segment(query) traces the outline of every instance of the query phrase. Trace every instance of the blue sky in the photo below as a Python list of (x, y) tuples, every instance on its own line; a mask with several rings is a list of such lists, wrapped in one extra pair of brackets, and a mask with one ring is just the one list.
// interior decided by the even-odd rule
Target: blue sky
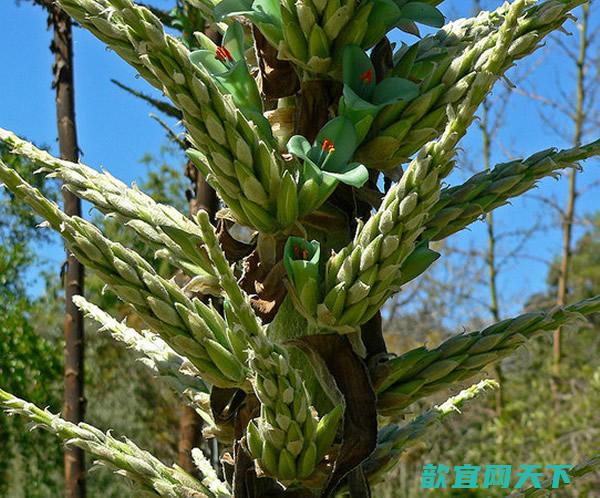
[[(77, 28), (74, 32), (76, 108), (79, 145), (82, 151), (82, 161), (97, 168), (105, 168), (121, 179), (128, 182), (142, 177), (147, 169), (139, 161), (145, 153), (158, 155), (161, 146), (165, 144), (164, 133), (154, 120), (149, 118), (150, 107), (117, 88), (110, 80), (114, 79), (158, 97), (159, 93), (135, 75), (135, 71), (115, 54), (108, 50), (87, 31)], [(53, 56), (48, 49), (52, 34), (46, 28), (46, 16), (41, 8), (24, 1), (17, 4), (11, 0), (1, 0), (0, 5), (0, 41), (3, 47), (0, 56), (3, 77), (0, 86), (0, 127), (11, 130), (41, 146), (48, 146), (53, 153), (57, 153), (55, 112), (51, 70)], [(57, 269), (64, 257), (60, 243), (56, 238), (56, 243), (44, 249), (44, 255)], [(33, 287), (34, 292), (42, 288), (39, 280)], [(159, 6), (166, 2), (154, 2)]]
[[(109, 81), (114, 78), (134, 87), (156, 95), (152, 88), (136, 76), (131, 68), (84, 30), (75, 29), (77, 123), (83, 162), (96, 168), (104, 167), (123, 180), (130, 181), (143, 176), (145, 169), (139, 160), (146, 153), (157, 155), (165, 141), (163, 130), (148, 116), (150, 109), (146, 104), (124, 93)], [(52, 56), (48, 49), (51, 35), (46, 29), (46, 16), (40, 8), (23, 1), (18, 7), (12, 0), (1, 0), (0, 5), (0, 63), (3, 76), (0, 80), (0, 127), (9, 129), (39, 145), (47, 145), (56, 153), (56, 130), (53, 92), (50, 86)], [(548, 131), (539, 117), (539, 105), (519, 95), (513, 95), (507, 113), (511, 118), (502, 129), (493, 151), (494, 163), (507, 160), (507, 150), (518, 158), (553, 145), (561, 147), (570, 145)], [(518, 72), (530, 67), (521, 85), (551, 97), (558, 97), (557, 74), (568, 93), (574, 91), (573, 70), (560, 55), (554, 43), (549, 43), (535, 58), (539, 63), (519, 64)], [(527, 294), (543, 288), (546, 268), (543, 263), (524, 257), (510, 265), (499, 281), (509, 309), (518, 309)], [(540, 216), (552, 221), (555, 214), (532, 199), (523, 199), (498, 211), (498, 230), (528, 227)], [(560, 231), (554, 230), (531, 237), (522, 249), (522, 255), (549, 259), (560, 251)], [(452, 242), (462, 247), (473, 246), (481, 247), (485, 240), (483, 223), (476, 223), (471, 231), (453, 238)], [(538, 192), (554, 196), (563, 205), (567, 187), (566, 177), (558, 182), (545, 180)], [(480, 135), (475, 125), (461, 146), (475, 162), (480, 154)], [(440, 8), (452, 19), (460, 15), (469, 15), (469, 2), (447, 0)], [(580, 215), (600, 208), (598, 197), (600, 189), (581, 197), (578, 207)], [(580, 183), (585, 186), (600, 179), (599, 162), (588, 161)], [(62, 250), (58, 242), (43, 250), (50, 261), (61, 262)], [(153, 4), (166, 8), (171, 4), (166, 0), (155, 0)], [(455, 181), (468, 173), (460, 170), (448, 180)], [(506, 239), (505, 247), (500, 244), (500, 252), (510, 250), (510, 239)], [(498, 6), (500, 1), (483, 2), (486, 8)], [(564, 38), (570, 44), (576, 44), (577, 37)], [(572, 24), (567, 29), (575, 30)]]

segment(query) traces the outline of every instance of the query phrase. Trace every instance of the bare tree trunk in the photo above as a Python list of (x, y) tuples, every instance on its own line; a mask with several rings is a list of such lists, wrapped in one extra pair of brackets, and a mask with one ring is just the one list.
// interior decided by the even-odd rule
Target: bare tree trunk
[[(63, 417), (70, 422), (79, 423), (84, 419), (85, 406), (84, 389), (84, 327), (83, 316), (71, 300), (74, 295), (82, 295), (84, 290), (84, 268), (68, 250), (66, 268), (64, 273), (65, 299), (64, 335), (65, 342), (64, 359), (64, 390)], [(79, 152), (75, 122), (73, 66), (72, 27), (70, 18), (57, 7), (50, 6), (49, 14), (54, 33), (51, 49), (55, 57), (53, 69), (56, 94), (56, 105), (59, 147), (61, 158), (74, 162), (78, 161)], [(64, 453), (65, 493), (66, 498), (82, 498), (86, 496), (85, 477), (85, 462), (83, 450), (76, 448), (66, 448)], [(79, 198), (63, 189), (64, 212), (69, 215), (81, 216), (81, 204)]]
[[(569, 268), (572, 251), (572, 232), (575, 213), (577, 194), (576, 186), (577, 172), (576, 168), (571, 168), (569, 182), (569, 190), (567, 204), (562, 223), (563, 231), (562, 254), (561, 259), (557, 293), (557, 304), (562, 306), (566, 304), (568, 287)], [(577, 72), (577, 97), (574, 120), (575, 127), (573, 140), (573, 144), (577, 146), (581, 144), (585, 114), (585, 101), (586, 97), (585, 82), (585, 69), (587, 50), (589, 41), (588, 34), (589, 4), (582, 6), (583, 12), (580, 25), (580, 41), (579, 54), (576, 62)], [(559, 375), (562, 352), (561, 337), (561, 328), (554, 331), (553, 346), (554, 375)]]
[[(489, 309), (495, 323), (500, 321), (500, 311), (498, 295), (497, 282), (496, 247), (496, 237), (493, 213), (491, 212), (486, 215), (487, 234), (488, 246), (487, 244), (486, 264), (488, 271), (488, 277), (490, 296), (490, 302)], [(491, 167), (491, 145), (495, 127), (491, 126), (489, 122), (490, 106), (490, 102), (486, 99), (483, 104), (480, 126), (482, 133), (483, 148), (482, 152), (485, 170), (489, 171)], [(497, 363), (494, 367), (494, 372), (499, 385), (495, 395), (496, 413), (501, 416), (504, 402), (503, 381), (504, 379), (501, 364)], [(475, 15), (482, 11), (481, 0), (474, 0)]]
[[(486, 262), (488, 273), (490, 296), (490, 304), (489, 308), (493, 319), (496, 322), (500, 321), (500, 313), (497, 284), (496, 245), (496, 238), (493, 212), (489, 212), (486, 217), (488, 245), (487, 247)], [(487, 172), (491, 167), (491, 149), (492, 131), (489, 126), (489, 117), (490, 105), (487, 99), (483, 105), (481, 124), (483, 143), (483, 153), (484, 167)], [(495, 375), (500, 386), (496, 391), (496, 411), (498, 415), (502, 414), (504, 398), (503, 387), (503, 374), (501, 364), (497, 363), (494, 367)]]

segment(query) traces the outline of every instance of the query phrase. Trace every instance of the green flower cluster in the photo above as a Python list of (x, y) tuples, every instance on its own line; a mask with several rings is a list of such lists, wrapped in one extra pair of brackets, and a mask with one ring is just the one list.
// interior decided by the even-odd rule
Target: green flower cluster
[(310, 74), (317, 74), (335, 72), (339, 67), (344, 49), (349, 45), (357, 45), (366, 49), (371, 48), (392, 29), (397, 27), (413, 33), (418, 33), (416, 22), (438, 28), (444, 24), (444, 16), (434, 6), (442, 1), (430, 0), (419, 1), (401, 0), (289, 0), (278, 2), (271, 0), (224, 0), (215, 7), (215, 14), (218, 19), (243, 15), (254, 23), (273, 46), (278, 47), (280, 58), (291, 60)]

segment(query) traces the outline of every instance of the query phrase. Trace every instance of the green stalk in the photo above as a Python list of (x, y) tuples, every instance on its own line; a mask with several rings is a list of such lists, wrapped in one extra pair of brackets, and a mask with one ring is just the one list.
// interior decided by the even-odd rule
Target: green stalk
[[(445, 109), (450, 104), (455, 107), (459, 106), (467, 96), (481, 61), (500, 42), (500, 28), (513, 5), (504, 4), (493, 12), (481, 12), (478, 16), (449, 23), (434, 35), (420, 40), (400, 57), (390, 75), (400, 76), (421, 82), (421, 95), (410, 102), (387, 106), (379, 115), (374, 124), (369, 138), (357, 152), (355, 159), (371, 167), (384, 170), (392, 169), (405, 162), (425, 144), (442, 133), (447, 121)], [(519, 14), (505, 59), (495, 70), (500, 77), (515, 61), (527, 56), (537, 49), (545, 36), (561, 27), (571, 16), (570, 12), (586, 0), (549, 0), (531, 6), (524, 12)]]
[(200, 378), (200, 373), (187, 358), (177, 353), (156, 334), (148, 330), (138, 331), (117, 320), (81, 296), (75, 296), (73, 300), (77, 307), (84, 313), (86, 317), (95, 321), (101, 326), (98, 332), (107, 332), (115, 340), (125, 345), (137, 355), (142, 363), (148, 367), (156, 377), (164, 379), (178, 394), (183, 395), (192, 406), (199, 410), (204, 410), (204, 403), (196, 405), (195, 403), (199, 394), (209, 394), (209, 388)]
[(0, 144), (4, 146), (11, 155), (25, 157), (49, 177), (59, 178), (65, 187), (80, 198), (88, 201), (105, 214), (112, 216), (124, 225), (134, 230), (140, 238), (155, 248), (173, 264), (194, 278), (196, 288), (214, 295), (220, 295), (220, 290), (216, 284), (217, 279), (212, 270), (198, 226), (191, 220), (172, 207), (158, 203), (138, 189), (129, 187), (106, 172), (100, 173), (85, 165), (56, 158), (10, 132), (0, 128)]
[[(270, 340), (251, 307), (249, 296), (239, 287), (232, 270), (220, 246), (214, 229), (205, 211), (198, 211), (197, 220), (216, 274), (238, 322), (232, 333), (238, 336), (235, 341), (246, 345), (250, 368), (254, 375), (253, 382), (254, 391), (261, 403), (260, 415), (249, 427), (246, 437), (247, 445), (251, 454), (258, 462), (263, 471), (285, 482), (307, 478), (324, 455), (318, 455), (316, 449), (321, 442), (336, 433), (339, 419), (319, 435), (317, 428), (321, 420), (311, 412), (312, 399), (300, 371), (292, 367), (287, 349)], [(334, 438), (323, 446), (327, 450)]]
[[(144, 79), (164, 93), (183, 114), (183, 120), (194, 148), (190, 150), (190, 157), (209, 183), (226, 203), (240, 223), (267, 232), (275, 232), (282, 228), (278, 226), (274, 207), (283, 167), (274, 139), (261, 133), (256, 125), (234, 106), (231, 96), (223, 94), (211, 73), (189, 61), (189, 51), (178, 39), (164, 33), (163, 27), (157, 17), (144, 7), (137, 6), (130, 0), (58, 0), (65, 11), (106, 44), (137, 70)], [(269, 202), (261, 206), (256, 199), (266, 196)]]
[[(548, 177), (558, 177), (560, 170), (572, 167), (576, 162), (600, 155), (600, 139), (585, 145), (557, 151), (553, 148), (538, 152), (526, 159), (513, 161), (498, 165), (489, 171), (481, 171), (462, 184), (442, 190), (440, 198), (432, 208), (423, 233), (419, 237), (420, 241), (439, 241), (461, 230), (495, 209), (509, 203), (510, 199), (518, 196), (536, 187), (538, 180)], [(421, 274), (426, 268), (422, 268), (417, 271), (411, 272), (412, 280)], [(399, 274), (405, 274), (412, 269), (404, 263)], [(404, 280), (401, 285), (405, 285), (408, 281)]]
[(231, 267), (219, 243), (215, 229), (211, 223), (207, 212), (201, 209), (196, 216), (201, 236), (205, 243), (209, 258), (212, 265), (212, 273), (216, 275), (220, 285), (233, 308), (236, 316), (244, 328), (243, 332), (251, 337), (265, 337), (263, 328), (257, 316), (252, 309), (249, 296), (240, 288), (234, 275)]
[(587, 315), (600, 311), (600, 295), (562, 308), (555, 308), (547, 312), (536, 312), (528, 313), (496, 323), (480, 331), (455, 335), (431, 351), (423, 347), (408, 352), (376, 367), (372, 372), (373, 383), (378, 396), (378, 409), (380, 414), (390, 416), (399, 414), (407, 407), (419, 399), (455, 385), (478, 374), (489, 365), (511, 354), (520, 346), (542, 332), (551, 331), (562, 325), (572, 324)]
[[(226, 349), (229, 345), (225, 336), (224, 324), (213, 308), (206, 305), (197, 299), (191, 299), (172, 281), (162, 278), (138, 253), (108, 239), (92, 224), (80, 218), (67, 216), (58, 207), (25, 181), (13, 170), (0, 161), (0, 180), (18, 197), (27, 203), (57, 231), (80, 262), (95, 272), (123, 302), (130, 304), (154, 332), (158, 334), (178, 353), (189, 358), (207, 381), (222, 387), (248, 387), (246, 382), (247, 368)], [(211, 353), (214, 348), (206, 349), (213, 343), (221, 344), (217, 354)]]
[(600, 139), (588, 144), (563, 150), (549, 149), (538, 152), (527, 158), (498, 165), (488, 172), (481, 172), (475, 175), (462, 184), (442, 190), (439, 201), (435, 204), (425, 225), (426, 229), (421, 236), (421, 240), (441, 240), (461, 230), (482, 216), (501, 206), (507, 204), (510, 199), (518, 196), (534, 188), (539, 180), (550, 176), (557, 177), (559, 171), (573, 166), (576, 162), (600, 155)]
[[(90, 425), (84, 423), (74, 424), (66, 421), (55, 415), (0, 389), (0, 405), (10, 414), (17, 414), (26, 417), (37, 427), (43, 428), (62, 439), (66, 444), (81, 448), (95, 457), (100, 464), (116, 469), (134, 483), (140, 491), (150, 492), (168, 498), (179, 498), (183, 496), (199, 498), (224, 498), (232, 495), (223, 493), (215, 494), (205, 485), (176, 466), (169, 468), (146, 451), (142, 450), (129, 440), (120, 441)], [(225, 486), (222, 482), (221, 490)]]
[(410, 447), (421, 441), (425, 438), (431, 436), (433, 430), (450, 414), (459, 413), (464, 404), (490, 388), (498, 389), (499, 385), (494, 380), (484, 380), (464, 390), (449, 399), (418, 416), (403, 426), (389, 425), (380, 429), (378, 436), (378, 444), (376, 449), (363, 465), (370, 482), (374, 483), (380, 481), (400, 460), (400, 454)]
[[(569, 485), (561, 480), (558, 488), (553, 487), (551, 478), (541, 482), (541, 488), (528, 488), (522, 491), (517, 491), (507, 496), (506, 498), (537, 498), (550, 496), (551, 490), (562, 488)], [(578, 464), (566, 471), (570, 478), (578, 478), (590, 473), (595, 472), (600, 469), (600, 453), (587, 460)]]

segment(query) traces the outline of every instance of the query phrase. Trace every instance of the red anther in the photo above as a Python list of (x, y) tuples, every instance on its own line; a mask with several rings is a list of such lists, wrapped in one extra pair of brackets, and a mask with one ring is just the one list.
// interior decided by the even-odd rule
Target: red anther
[(371, 68), (369, 68), (369, 69), (360, 74), (360, 78), (363, 83), (368, 84), (372, 83), (373, 76), (373, 72)]
[(219, 60), (224, 63), (227, 61), (232, 62), (234, 61), (232, 56), (228, 49), (222, 46), (218, 46), (216, 50), (216, 59)]
[(326, 138), (323, 142), (322, 146), (322, 150), (328, 153), (334, 152), (335, 150), (333, 142), (327, 139)]
[(309, 253), (308, 249), (304, 248), (305, 249), (301, 249), (301, 247), (295, 244), (293, 247), (293, 251), (294, 253), (295, 259), (300, 260), (308, 260), (309, 258)]

